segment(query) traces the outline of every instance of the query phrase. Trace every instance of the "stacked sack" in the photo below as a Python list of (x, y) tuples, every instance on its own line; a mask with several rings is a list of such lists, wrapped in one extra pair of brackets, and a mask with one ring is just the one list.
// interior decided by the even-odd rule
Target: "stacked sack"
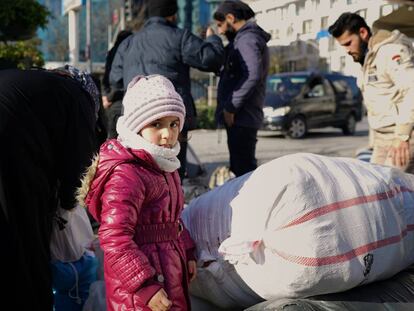
[(261, 299), (298, 298), (342, 291), (378, 280), (389, 278), (414, 262), (414, 176), (393, 168), (371, 164), (349, 158), (334, 158), (310, 154), (296, 154), (282, 157), (262, 165), (252, 173), (239, 177), (203, 195), (191, 202), (184, 212), (184, 221), (190, 223), (187, 227), (195, 240), (201, 260), (211, 263), (200, 269), (200, 277), (208, 270), (209, 282), (213, 279), (217, 286), (221, 286), (220, 297), (213, 297), (208, 291), (211, 286), (200, 279), (192, 287), (192, 293), (223, 307), (247, 306), (239, 303), (234, 297), (240, 296), (246, 288), (250, 289), (251, 305)]

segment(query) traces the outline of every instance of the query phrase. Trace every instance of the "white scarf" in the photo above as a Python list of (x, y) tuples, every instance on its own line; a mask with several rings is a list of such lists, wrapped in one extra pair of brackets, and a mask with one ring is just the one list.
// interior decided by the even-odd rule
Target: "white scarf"
[(173, 172), (180, 167), (180, 162), (177, 157), (180, 150), (180, 145), (178, 141), (176, 143), (172, 148), (167, 148), (156, 145), (151, 143), (144, 139), (141, 135), (133, 133), (133, 132), (118, 123), (117, 127), (118, 135), (119, 133), (118, 139), (123, 146), (128, 148), (137, 149), (141, 149), (146, 151), (153, 157), (155, 161), (161, 169), (166, 172)]

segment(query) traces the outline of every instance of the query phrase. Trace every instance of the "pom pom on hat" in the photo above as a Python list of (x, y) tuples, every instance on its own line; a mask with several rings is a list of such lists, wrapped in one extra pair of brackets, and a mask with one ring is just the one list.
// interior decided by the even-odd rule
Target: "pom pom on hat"
[(166, 78), (160, 75), (152, 75), (148, 76), (136, 76), (129, 84), (126, 93), (123, 99), (123, 106), (124, 110), (123, 115), (118, 120), (117, 127), (121, 126), (128, 129), (134, 133), (139, 133), (145, 126), (158, 119), (168, 116), (175, 116), (179, 118), (181, 131), (184, 125), (185, 115), (185, 107), (182, 98), (176, 91), (172, 83)]

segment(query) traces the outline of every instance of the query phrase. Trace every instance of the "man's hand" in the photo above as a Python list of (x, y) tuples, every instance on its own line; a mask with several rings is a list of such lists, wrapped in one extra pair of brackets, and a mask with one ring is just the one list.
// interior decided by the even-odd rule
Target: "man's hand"
[(224, 120), (225, 123), (227, 127), (232, 127), (234, 123), (234, 113), (231, 113), (225, 110), (223, 110)]
[(209, 37), (215, 34), (215, 32), (211, 26), (208, 26), (206, 30), (206, 37)]
[(393, 158), (392, 159), (392, 164), (397, 167), (403, 167), (407, 165), (408, 165), (410, 158), (409, 141), (404, 141), (396, 140), (393, 144), (389, 152), (389, 157)]
[(104, 109), (106, 109), (112, 105), (112, 102), (109, 101), (107, 97), (108, 96), (102, 96), (102, 100)]
[(196, 278), (197, 272), (196, 261), (192, 260), (188, 261), (188, 272), (190, 276), (190, 282), (191, 282)]
[(168, 298), (167, 294), (164, 289), (161, 288), (150, 300), (148, 304), (148, 307), (153, 311), (166, 311), (170, 309), (172, 305), (172, 303)]

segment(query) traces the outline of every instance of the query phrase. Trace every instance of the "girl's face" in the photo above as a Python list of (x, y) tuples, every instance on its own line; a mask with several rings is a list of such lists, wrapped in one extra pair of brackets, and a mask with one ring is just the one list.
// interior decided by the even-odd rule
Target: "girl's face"
[(139, 134), (146, 140), (153, 144), (167, 148), (172, 148), (176, 143), (178, 139), (180, 124), (179, 118), (174, 116), (168, 116), (156, 120), (147, 125), (141, 130)]

